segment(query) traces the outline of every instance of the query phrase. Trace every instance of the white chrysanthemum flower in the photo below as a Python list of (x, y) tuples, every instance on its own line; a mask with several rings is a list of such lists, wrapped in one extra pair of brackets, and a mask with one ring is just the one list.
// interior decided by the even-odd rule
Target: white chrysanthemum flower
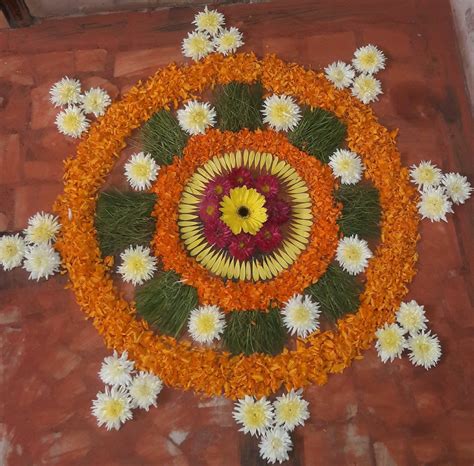
[(122, 424), (131, 419), (133, 416), (131, 408), (131, 401), (129, 395), (124, 387), (105, 387), (105, 391), (98, 393), (96, 398), (93, 402), (92, 407), (92, 413), (96, 418), (99, 427), (105, 425), (107, 430), (116, 429), (114, 430), (119, 430)]
[(414, 300), (407, 303), (402, 302), (396, 314), (396, 318), (398, 323), (402, 326), (402, 328), (412, 334), (426, 329), (426, 322), (428, 321), (425, 315), (424, 306), (420, 305)]
[(225, 21), (224, 15), (216, 10), (208, 10), (207, 5), (203, 11), (198, 13), (195, 17), (193, 24), (195, 24), (197, 31), (202, 32), (206, 32), (212, 35), (218, 34), (221, 29), (224, 25)]
[(452, 208), (452, 204), (449, 200), (445, 192), (443, 187), (431, 188), (431, 187), (424, 190), (421, 194), (421, 199), (418, 204), (418, 210), (422, 217), (430, 219), (432, 222), (442, 220), (447, 222), (446, 214), (453, 212)]
[(199, 102), (194, 100), (186, 103), (185, 108), (177, 111), (177, 116), (179, 124), (183, 130), (192, 135), (204, 133), (207, 128), (214, 126), (216, 119), (216, 113), (213, 107), (212, 108), (208, 102)]
[(103, 89), (99, 88), (92, 88), (85, 92), (81, 99), (81, 104), (82, 108), (85, 113), (92, 113), (96, 117), (104, 115), (106, 109), (111, 103), (111, 99), (107, 92)]
[(289, 458), (289, 453), (292, 449), (292, 441), (287, 431), (279, 427), (275, 427), (265, 432), (259, 444), (259, 450), (261, 458), (272, 464), (277, 462), (281, 464), (283, 461), (287, 461)]
[(309, 296), (297, 295), (295, 294), (285, 305), (284, 309), (282, 311), (284, 324), (292, 336), (293, 335), (297, 335), (298, 337), (305, 338), (311, 333), (319, 328), (319, 319), (320, 311), (318, 302), (313, 302)]
[(410, 176), (412, 181), (416, 184), (419, 189), (421, 188), (434, 187), (438, 185), (441, 181), (441, 171), (436, 165), (431, 163), (431, 161), (422, 161), (417, 165), (413, 165), (410, 170)]
[(47, 279), (59, 270), (60, 263), (60, 256), (49, 244), (42, 244), (38, 245), (30, 246), (25, 250), (25, 259), (22, 267), (29, 273), (29, 279), (38, 281), (42, 278)]
[(57, 107), (72, 104), (79, 103), (81, 95), (81, 84), (79, 80), (65, 77), (59, 81), (54, 84), (50, 90), (50, 99), (53, 104)]
[(339, 177), (342, 184), (355, 184), (361, 180), (364, 169), (365, 168), (359, 156), (355, 153), (345, 149), (337, 149), (331, 156), (329, 160), (329, 165), (331, 168), (335, 177)]
[(242, 425), (241, 431), (252, 435), (261, 434), (272, 425), (273, 419), (273, 408), (270, 402), (264, 397), (257, 400), (253, 397), (249, 396), (245, 396), (236, 403), (233, 412), (233, 416), (237, 423)]
[(114, 350), (113, 355), (106, 357), (102, 363), (99, 373), (99, 377), (105, 384), (113, 386), (126, 386), (130, 384), (132, 380), (132, 376), (134, 368), (134, 362), (128, 359), (128, 354), (125, 350), (119, 358), (117, 351)]
[(352, 94), (360, 100), (365, 104), (367, 104), (373, 101), (378, 100), (378, 96), (382, 93), (381, 82), (371, 75), (363, 74), (356, 77), (353, 82), (352, 90)]
[(84, 114), (80, 108), (74, 106), (70, 106), (56, 115), (56, 125), (59, 132), (67, 136), (78, 138), (87, 130), (89, 126), (89, 122)]
[(151, 279), (156, 269), (156, 258), (152, 256), (149, 248), (142, 246), (131, 246), (121, 253), (121, 258), (122, 262), (118, 269), (118, 273), (120, 273), (125, 282), (130, 282), (134, 285), (140, 285), (147, 280)]
[(308, 409), (309, 403), (302, 398), (300, 391), (296, 392), (292, 389), (289, 393), (278, 396), (273, 404), (275, 412), (275, 423), (282, 426), (285, 429), (291, 431), (298, 425), (303, 425), (310, 415)]
[(392, 361), (396, 358), (400, 357), (406, 345), (406, 340), (404, 336), (405, 330), (396, 324), (385, 324), (382, 328), (378, 329), (375, 334), (377, 338), (375, 346), (379, 356), (382, 362)]
[(206, 33), (200, 32), (192, 32), (182, 41), (182, 52), (185, 57), (191, 58), (196, 61), (200, 60), (212, 52), (214, 48), (213, 44), (210, 38)]
[(24, 256), (26, 248), (26, 244), (22, 237), (17, 234), (16, 235), (2, 236), (0, 239), (0, 263), (5, 271), (7, 271), (19, 266), (20, 266)]
[(431, 335), (429, 330), (428, 332), (422, 331), (421, 333), (411, 336), (408, 341), (409, 358), (413, 365), (418, 366), (423, 366), (426, 370), (437, 365), (442, 353), (438, 337), (435, 335)]
[(40, 212), (29, 218), (27, 227), (24, 231), (25, 239), (27, 243), (38, 244), (46, 244), (55, 240), (56, 236), (60, 229), (60, 225), (56, 216), (42, 212)]
[(157, 395), (161, 392), (163, 385), (161, 379), (153, 374), (144, 372), (140, 372), (137, 376), (133, 378), (129, 387), (129, 391), (132, 401), (132, 407), (137, 407), (148, 411), (151, 406), (156, 406), (156, 401)]
[(368, 264), (368, 259), (372, 258), (372, 253), (369, 248), (367, 242), (356, 235), (351, 235), (353, 236), (341, 238), (338, 245), (336, 255), (336, 259), (343, 269), (352, 275), (356, 275), (364, 271)]
[(211, 343), (214, 339), (219, 340), (224, 329), (226, 323), (224, 314), (220, 311), (218, 306), (212, 305), (205, 305), (207, 306), (202, 306), (195, 309), (191, 312), (188, 325), (188, 329), (191, 336), (194, 340), (200, 343)]
[(325, 69), (325, 74), (328, 80), (332, 82), (337, 89), (341, 89), (349, 87), (352, 83), (355, 75), (353, 68), (348, 64), (341, 61), (337, 61), (329, 65)]
[(264, 102), (263, 113), (264, 116), (263, 121), (268, 124), (272, 128), (278, 131), (286, 131), (294, 129), (300, 120), (301, 118), (301, 112), (299, 107), (291, 96), (283, 95), (273, 95), (266, 98)]
[(147, 154), (140, 152), (132, 155), (130, 160), (125, 165), (125, 174), (128, 181), (132, 188), (139, 191), (145, 190), (151, 188), (152, 182), (156, 180), (158, 172), (160, 168), (150, 154)]
[(236, 52), (236, 50), (244, 44), (241, 33), (236, 27), (230, 27), (232, 28), (222, 30), (216, 38), (212, 41), (217, 52), (226, 55)]
[(375, 73), (385, 68), (385, 55), (375, 46), (370, 44), (365, 46), (364, 46), (357, 49), (354, 54), (353, 65), (356, 70), (362, 73), (366, 73), (371, 74)]
[(470, 198), (471, 194), (472, 188), (466, 177), (461, 175), (458, 173), (446, 173), (442, 178), (442, 184), (444, 185), (447, 194), (455, 204), (463, 204), (466, 200)]

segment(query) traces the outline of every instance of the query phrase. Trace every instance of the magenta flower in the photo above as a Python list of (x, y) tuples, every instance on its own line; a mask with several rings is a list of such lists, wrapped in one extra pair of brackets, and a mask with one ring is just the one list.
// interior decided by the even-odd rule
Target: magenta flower
[(233, 235), (230, 229), (219, 219), (215, 220), (212, 220), (207, 223), (204, 228), (204, 234), (207, 241), (211, 244), (219, 248), (224, 248), (228, 246), (230, 242)]
[(279, 183), (276, 177), (269, 175), (261, 175), (257, 177), (257, 178), (254, 184), (256, 189), (267, 198), (272, 197), (278, 194), (279, 190)]
[(253, 177), (251, 171), (245, 168), (241, 167), (233, 170), (228, 174), (228, 179), (232, 185), (232, 187), (238, 187), (242, 186), (253, 187)]
[(266, 253), (270, 253), (280, 245), (282, 241), (282, 234), (278, 226), (274, 224), (270, 224), (266, 223), (257, 234), (255, 238), (255, 242), (257, 247), (261, 252)]
[(268, 199), (266, 204), (268, 219), (268, 223), (280, 225), (288, 221), (290, 217), (290, 207), (288, 203), (280, 199), (276, 198)]
[(230, 190), (233, 186), (231, 182), (227, 176), (218, 176), (207, 184), (205, 191), (205, 196), (216, 196), (220, 200), (223, 196), (228, 194)]
[(230, 254), (236, 259), (241, 261), (249, 259), (255, 251), (255, 238), (251, 235), (242, 233), (233, 237), (230, 243), (229, 250)]
[(199, 215), (202, 221), (205, 223), (218, 220), (220, 215), (220, 207), (218, 198), (215, 196), (207, 196), (202, 199), (199, 206)]

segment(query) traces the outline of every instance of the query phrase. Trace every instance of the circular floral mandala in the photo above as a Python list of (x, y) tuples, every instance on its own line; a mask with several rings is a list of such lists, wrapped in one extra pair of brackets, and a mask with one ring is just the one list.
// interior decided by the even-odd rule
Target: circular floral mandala
[[(313, 382), (324, 383), (329, 373), (340, 372), (372, 342), (376, 329), (393, 319), (415, 270), (418, 219), (416, 206), (417, 194), (409, 184), (407, 171), (402, 165), (391, 133), (378, 123), (371, 110), (343, 90), (336, 90), (322, 75), (293, 64), (287, 64), (273, 56), (259, 60), (252, 54), (238, 54), (226, 57), (214, 54), (190, 66), (171, 65), (159, 71), (148, 81), (133, 88), (123, 100), (113, 104), (78, 146), (77, 156), (66, 163), (65, 188), (55, 207), (64, 225), (56, 245), (66, 266), (78, 302), (109, 346), (121, 351), (127, 350), (139, 369), (153, 372), (171, 386), (235, 398), (248, 394), (260, 396), (275, 392), (283, 385), (288, 389), (301, 387)], [(231, 355), (227, 352), (154, 333), (147, 322), (137, 318), (135, 305), (124, 300), (115, 289), (109, 273), (110, 260), (101, 258), (94, 222), (97, 194), (131, 132), (149, 119), (156, 111), (188, 100), (209, 88), (234, 82), (250, 84), (259, 81), (266, 91), (294, 97), (299, 104), (331, 111), (347, 125), (347, 147), (360, 155), (365, 166), (364, 177), (378, 189), (383, 212), (380, 241), (365, 272), (366, 281), (357, 313), (340, 318), (334, 330), (312, 332), (306, 339), (297, 341), (294, 349), (285, 348), (278, 354)], [(156, 207), (157, 231), (152, 245), (165, 266), (183, 275), (197, 290), (200, 304), (219, 304), (224, 310), (243, 309), (265, 309), (269, 303), (282, 303), (319, 279), (334, 256), (338, 237), (337, 219), (341, 206), (333, 202), (332, 191), (334, 182), (328, 168), (290, 145), (283, 135), (269, 131), (230, 133), (209, 130), (205, 135), (190, 138), (182, 158), (163, 168), (153, 189), (159, 195)], [(229, 173), (237, 167), (237, 152), (265, 154), (265, 175), (271, 175), (277, 159), (295, 170), (295, 178), (282, 190), (280, 201), (289, 205), (295, 219), (299, 219), (296, 241), (308, 238), (305, 250), (299, 250), (294, 243), (282, 262), (276, 257), (267, 242), (259, 243), (260, 267), (240, 263), (237, 278), (235, 256), (225, 268), (209, 266), (214, 258), (198, 256), (205, 248), (214, 247), (204, 232), (205, 226), (201, 217), (217, 206), (222, 215), (219, 219), (234, 233), (258, 234), (264, 228), (270, 211), (264, 191), (273, 189), (274, 181), (255, 185), (260, 174), (250, 170), (251, 177), (241, 186), (234, 187), (216, 203), (196, 197), (197, 209), (189, 196), (211, 190), (214, 178), (192, 179), (197, 172), (219, 175), (217, 166), (210, 172), (202, 167), (214, 157), (222, 157)], [(198, 245), (183, 240), (190, 233), (197, 234)], [(303, 194), (302, 202), (294, 203), (291, 194)], [(224, 245), (220, 254), (231, 254), (230, 246)], [(311, 222), (310, 237), (305, 236), (307, 223)], [(311, 219), (307, 218), (307, 204), (311, 209)], [(235, 306), (244, 298), (245, 305)], [(186, 232), (184, 227), (197, 227)], [(167, 177), (174, 182), (164, 184)]]

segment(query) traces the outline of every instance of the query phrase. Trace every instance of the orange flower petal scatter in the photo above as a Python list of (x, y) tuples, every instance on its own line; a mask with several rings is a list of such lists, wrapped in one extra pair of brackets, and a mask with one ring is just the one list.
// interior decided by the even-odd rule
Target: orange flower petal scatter
[[(334, 180), (329, 167), (291, 145), (283, 134), (272, 131), (262, 131), (252, 132), (245, 130), (238, 133), (210, 130), (207, 134), (192, 137), (185, 149), (182, 158), (176, 158), (171, 165), (164, 167), (153, 189), (158, 199), (154, 214), (157, 218), (157, 231), (153, 242), (156, 256), (161, 257), (165, 270), (174, 270), (190, 285), (197, 289), (200, 302), (204, 304), (217, 305), (226, 311), (256, 309), (267, 310), (270, 304), (284, 303), (296, 293), (302, 293), (306, 287), (317, 281), (326, 270), (335, 253), (338, 240), (338, 229), (336, 221), (341, 209), (334, 205), (332, 194), (334, 187)], [(188, 255), (179, 237), (178, 220), (178, 207), (185, 184), (197, 168), (213, 157), (235, 150), (247, 148), (261, 152), (273, 153), (296, 169), (308, 187), (312, 204), (312, 211), (314, 220), (309, 245), (290, 268), (282, 272), (272, 280), (259, 282), (231, 281), (224, 282), (221, 278), (213, 275), (194, 259)]]
[[(372, 342), (377, 328), (392, 320), (415, 272), (418, 221), (415, 190), (409, 183), (407, 170), (401, 166), (399, 153), (390, 132), (378, 123), (372, 111), (344, 90), (336, 90), (323, 75), (294, 64), (288, 64), (271, 55), (259, 60), (252, 54), (238, 54), (227, 57), (214, 54), (201, 61), (188, 66), (171, 65), (159, 71), (148, 81), (133, 88), (124, 99), (111, 105), (105, 116), (97, 122), (77, 148), (77, 156), (66, 161), (64, 193), (57, 200), (55, 210), (60, 215), (63, 228), (57, 245), (69, 274), (72, 288), (79, 304), (104, 339), (107, 346), (122, 351), (127, 350), (139, 369), (155, 373), (168, 385), (183, 389), (191, 389), (206, 395), (223, 395), (235, 399), (249, 393), (258, 397), (271, 394), (283, 386), (288, 389), (326, 382), (328, 374), (340, 372)], [(125, 139), (157, 110), (174, 106), (217, 84), (224, 84), (235, 80), (249, 83), (260, 80), (268, 92), (291, 95), (300, 103), (333, 111), (348, 127), (348, 147), (362, 156), (366, 169), (364, 174), (379, 190), (383, 214), (380, 243), (366, 271), (367, 280), (358, 312), (339, 320), (336, 330), (313, 334), (293, 350), (286, 349), (276, 356), (256, 354), (249, 356), (232, 356), (227, 353), (204, 347), (195, 347), (185, 341), (178, 342), (171, 337), (155, 335), (144, 321), (136, 319), (134, 307), (119, 296), (108, 273), (109, 268), (101, 258), (94, 226), (94, 216), (98, 191), (125, 144)], [(68, 208), (73, 215), (69, 219)]]

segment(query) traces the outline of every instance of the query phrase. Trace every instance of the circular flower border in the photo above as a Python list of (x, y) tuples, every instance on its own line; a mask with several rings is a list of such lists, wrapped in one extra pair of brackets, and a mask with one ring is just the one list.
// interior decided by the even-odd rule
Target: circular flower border
[[(280, 304), (285, 302), (296, 293), (302, 293), (306, 287), (317, 281), (326, 270), (335, 253), (338, 241), (338, 229), (336, 220), (340, 212), (340, 207), (336, 207), (332, 196), (334, 181), (329, 167), (290, 144), (284, 135), (271, 131), (261, 131), (251, 132), (245, 129), (237, 133), (210, 130), (204, 135), (194, 136), (185, 147), (182, 158), (176, 158), (172, 164), (163, 168), (153, 190), (157, 195), (157, 203), (153, 214), (157, 217), (157, 226), (153, 243), (156, 256), (161, 258), (165, 270), (174, 270), (185, 279), (187, 284), (196, 288), (201, 304), (217, 305), (226, 311), (241, 310), (268, 309), (270, 304)], [(270, 152), (293, 167), (306, 184), (311, 199), (313, 218), (309, 244), (290, 267), (271, 280), (263, 282), (229, 281), (225, 282), (220, 278), (215, 276), (188, 254), (180, 238), (178, 223), (179, 205), (184, 188), (196, 169), (215, 156), (230, 152), (233, 148), (238, 151), (246, 148), (260, 152)]]
[[(386, 322), (391, 322), (409, 283), (415, 274), (416, 246), (418, 235), (417, 194), (409, 182), (407, 169), (401, 166), (400, 157), (392, 134), (378, 122), (371, 109), (356, 100), (348, 91), (335, 89), (323, 75), (294, 64), (288, 64), (271, 55), (259, 61), (254, 54), (238, 54), (226, 57), (214, 53), (202, 61), (188, 66), (170, 65), (160, 70), (148, 81), (133, 88), (121, 101), (114, 103), (103, 117), (94, 124), (86, 137), (77, 147), (77, 156), (65, 162), (64, 193), (56, 200), (55, 211), (60, 215), (63, 228), (57, 245), (69, 274), (72, 288), (79, 304), (104, 339), (107, 346), (122, 351), (127, 350), (139, 369), (156, 373), (168, 385), (184, 389), (192, 389), (210, 396), (223, 395), (235, 399), (250, 393), (258, 397), (274, 393), (283, 385), (288, 389), (302, 387), (311, 383), (325, 383), (329, 373), (341, 372), (374, 340), (374, 332)], [(135, 318), (136, 308), (120, 297), (109, 275), (110, 266), (101, 259), (94, 226), (94, 215), (98, 191), (125, 144), (125, 138), (158, 110), (191, 98), (208, 87), (233, 81), (251, 83), (260, 80), (267, 91), (295, 96), (300, 103), (323, 108), (333, 112), (346, 123), (348, 131), (348, 147), (363, 157), (366, 168), (365, 175), (379, 190), (383, 214), (381, 242), (366, 272), (366, 285), (357, 314), (349, 315), (338, 321), (337, 330), (314, 334), (304, 341), (299, 341), (295, 350), (286, 349), (275, 357), (259, 354), (232, 357), (227, 353), (203, 347), (194, 347), (188, 342), (178, 342), (171, 337), (155, 335), (144, 321)]]

